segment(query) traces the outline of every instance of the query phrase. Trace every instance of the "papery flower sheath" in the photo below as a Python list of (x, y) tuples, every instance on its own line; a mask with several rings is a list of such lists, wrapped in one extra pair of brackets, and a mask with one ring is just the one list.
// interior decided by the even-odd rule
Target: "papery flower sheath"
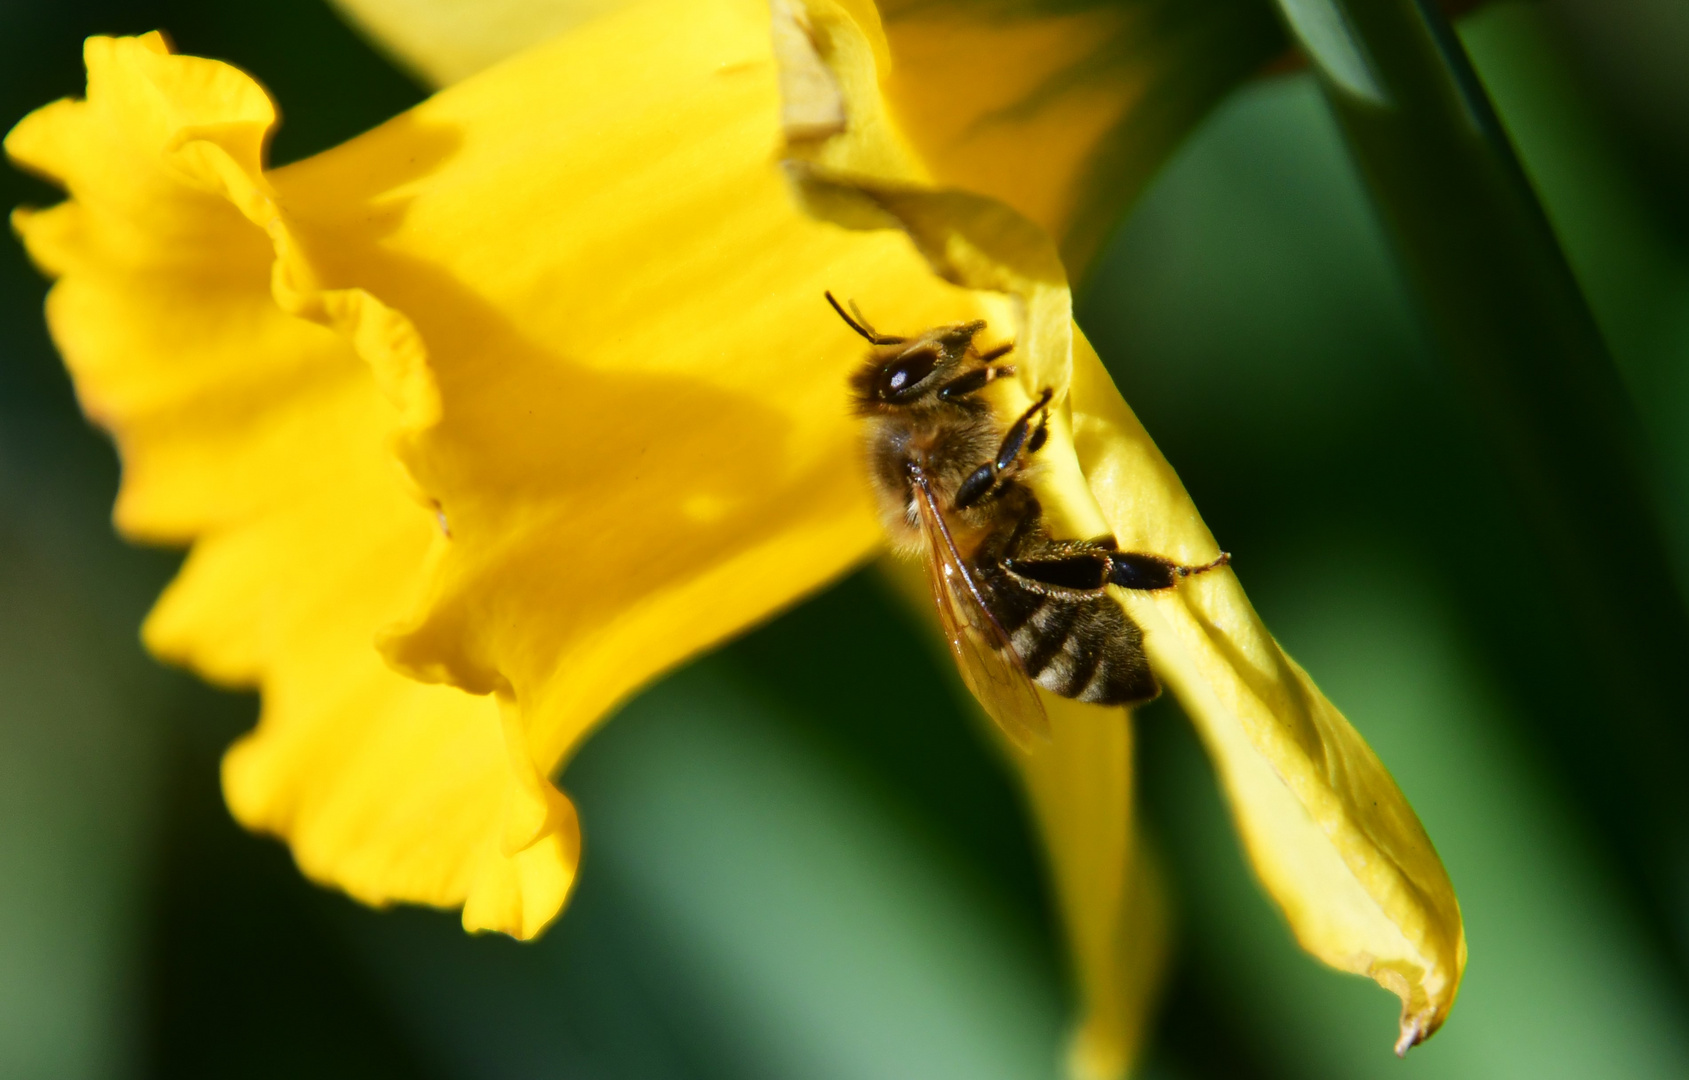
[[(605, 14), (443, 90), (421, 106), (334, 150), (274, 171), (261, 158), (276, 111), (255, 82), (226, 64), (171, 54), (159, 36), (88, 41), (88, 96), (34, 112), (6, 140), (12, 158), (66, 186), (69, 202), (13, 218), (33, 257), (53, 277), (48, 317), (88, 415), (114, 433), (125, 465), (115, 519), (126, 536), (193, 548), (144, 628), (150, 649), (222, 683), (260, 688), (261, 721), (225, 758), (224, 791), (242, 823), (286, 838), (304, 872), (367, 901), (462, 906), (464, 926), (532, 937), (559, 913), (574, 879), (582, 836), (572, 804), (550, 779), (612, 707), (655, 676), (821, 586), (880, 548), (844, 386), (862, 345), (820, 300), (826, 288), (849, 293), (886, 326), (913, 328), (980, 317), (1016, 340), (1023, 390), (1051, 387), (1060, 406), (1037, 484), (1063, 536), (1114, 535), (1123, 547), (1201, 563), (1218, 550), (1187, 496), (1072, 323), (1068, 281), (1155, 160), (1225, 81), (1210, 72), (1176, 109), (1155, 93), (1183, 77), (1177, 53), (1132, 65), (1154, 32), (1126, 6), (1044, 13), (1011, 5), (914, 5), (904, 13), (820, 0), (735, 0), (655, 0)], [(1162, 681), (1181, 700), (1214, 757), (1253, 865), (1305, 948), (1331, 965), (1369, 975), (1403, 998), (1402, 1049), (1434, 1031), (1452, 1005), (1466, 953), (1455, 895), (1412, 810), (1361, 738), (1273, 642), (1228, 570), (1156, 595), (1122, 595)], [(1072, 1063), (1082, 1075), (1119, 1075), (1134, 1055), (1156, 961), (1155, 898), (1136, 856), (1127, 716), (1051, 699), (1052, 742), (1017, 760), (1046, 838), (1087, 1007)], [(996, 80), (963, 78), (965, 59), (995, 59)]]

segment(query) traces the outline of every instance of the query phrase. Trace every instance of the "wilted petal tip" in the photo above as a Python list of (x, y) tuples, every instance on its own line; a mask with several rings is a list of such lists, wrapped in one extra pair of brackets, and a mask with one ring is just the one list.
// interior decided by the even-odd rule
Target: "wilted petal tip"
[(844, 131), (847, 121), (843, 92), (832, 72), (820, 56), (805, 9), (793, 0), (771, 0), (771, 29), (774, 51), (778, 64), (782, 130), (789, 141), (798, 141), (823, 138)]
[(1399, 1039), (1395, 1045), (1395, 1053), (1400, 1058), (1405, 1058), (1408, 1051), (1426, 1039), (1430, 1033), (1417, 1018), (1402, 1023)]

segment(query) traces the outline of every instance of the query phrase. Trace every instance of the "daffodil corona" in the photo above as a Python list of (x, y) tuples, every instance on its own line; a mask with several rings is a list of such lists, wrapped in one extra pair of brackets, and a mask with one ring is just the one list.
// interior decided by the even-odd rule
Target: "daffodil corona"
[[(582, 837), (573, 806), (551, 780), (601, 717), (653, 677), (859, 564), (882, 545), (845, 389), (861, 343), (819, 299), (827, 288), (853, 296), (887, 323), (914, 328), (982, 319), (1015, 340), (1021, 392), (1052, 392), (1036, 492), (1056, 536), (1098, 537), (1200, 566), (1219, 548), (1072, 321), (1068, 281), (1145, 165), (1120, 151), (1180, 61), (1095, 63), (1143, 24), (1129, 4), (1044, 14), (1012, 4), (923, 4), (883, 13), (856, 1), (721, 0), (622, 3), (452, 85), (409, 113), (318, 157), (267, 171), (261, 154), (276, 111), (254, 81), (226, 64), (172, 54), (159, 36), (89, 39), (87, 99), (50, 104), (22, 121), (5, 143), (14, 160), (65, 185), (68, 202), (13, 218), (38, 265), (56, 278), (47, 313), (87, 414), (113, 432), (125, 463), (115, 520), (126, 536), (193, 548), (144, 627), (149, 648), (218, 682), (261, 690), (261, 721), (224, 759), (224, 792), (242, 823), (286, 838), (305, 872), (367, 901), (462, 906), (464, 926), (532, 937), (558, 914), (573, 883)], [(1402, 998), (1401, 1049), (1435, 1031), (1453, 1003), (1466, 953), (1454, 891), (1417, 819), (1370, 749), (1263, 628), (1230, 571), (1199, 576), (1168, 592), (1119, 594), (1157, 677), (1185, 706), (1215, 761), (1251, 862), (1305, 948), (1331, 965), (1372, 977)], [(1052, 737), (1015, 756), (1048, 847), (1087, 1010), (1073, 1052), (1076, 1075), (1118, 1076), (1135, 1053), (1159, 955), (1156, 899), (1134, 842), (1130, 727), (1123, 712), (1048, 698)], [(997, 58), (992, 81), (956, 77), (983, 54)]]

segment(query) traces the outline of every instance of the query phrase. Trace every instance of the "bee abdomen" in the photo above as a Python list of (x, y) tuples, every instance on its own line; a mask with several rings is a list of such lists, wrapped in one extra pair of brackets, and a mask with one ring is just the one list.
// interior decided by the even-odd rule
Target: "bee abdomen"
[(1029, 675), (1040, 685), (1057, 694), (1093, 704), (1120, 705), (1143, 702), (1155, 697), (1159, 690), (1143, 651), (1141, 633), (1112, 598), (1102, 593), (1090, 596), (1027, 593), (1021, 594), (1038, 602), (1005, 604), (1017, 625), (1011, 632), (1013, 645)]
[(1012, 632), (1012, 642), (1028, 674), (1036, 678), (1050, 670), (1062, 655), (1079, 618), (1080, 610), (1078, 605), (1058, 601), (1051, 598), (1038, 598), (1042, 600), (1024, 623)]

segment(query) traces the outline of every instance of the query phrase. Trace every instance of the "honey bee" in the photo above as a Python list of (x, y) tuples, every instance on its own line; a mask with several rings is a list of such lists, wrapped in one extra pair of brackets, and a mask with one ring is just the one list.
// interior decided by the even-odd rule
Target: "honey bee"
[(924, 553), (936, 607), (964, 681), (1008, 737), (1023, 747), (1048, 734), (1048, 719), (1032, 683), (1063, 696), (1101, 705), (1129, 705), (1152, 700), (1160, 691), (1143, 649), (1142, 633), (1107, 587), (1152, 591), (1173, 588), (1182, 579), (1224, 566), (1230, 555), (1191, 567), (1157, 555), (1119, 551), (1113, 537), (1067, 541), (1049, 536), (1038, 500), (1024, 478), (1047, 437), (1053, 391), (1047, 387), (1006, 429), (982, 393), (991, 383), (1014, 374), (1010, 342), (982, 351), (974, 345), (984, 321), (937, 326), (910, 338), (877, 332), (853, 303), (848, 314), (830, 292), (825, 297), (848, 326), (873, 346), (864, 364), (850, 377), (855, 410), (865, 423), (868, 470), (884, 520), (895, 542)]

